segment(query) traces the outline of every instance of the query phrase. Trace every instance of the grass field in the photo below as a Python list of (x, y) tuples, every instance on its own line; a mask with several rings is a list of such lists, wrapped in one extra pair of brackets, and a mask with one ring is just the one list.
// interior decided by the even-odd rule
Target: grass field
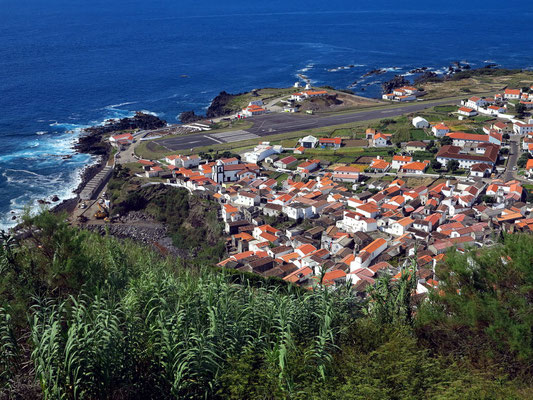
[(515, 73), (511, 73), (501, 76), (493, 75), (495, 76), (487, 75), (473, 76), (467, 79), (455, 80), (451, 80), (443, 82), (429, 82), (424, 84), (424, 89), (429, 93), (424, 97), (427, 99), (434, 99), (462, 95), (465, 97), (475, 94), (482, 94), (493, 95), (501, 90), (505, 87), (518, 88), (529, 85), (533, 83), (533, 71), (516, 71)]

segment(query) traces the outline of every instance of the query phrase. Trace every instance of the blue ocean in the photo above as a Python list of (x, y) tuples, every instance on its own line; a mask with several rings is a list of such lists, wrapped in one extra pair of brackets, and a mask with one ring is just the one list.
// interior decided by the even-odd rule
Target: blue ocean
[[(529, 1), (472, 0), (468, 2), (394, 1), (317, 1), (293, 2), (274, 0), (269, 1), (113, 0), (2, 0), (0, 14), (0, 186), (0, 227), (9, 226), (25, 206), (35, 206), (37, 200), (57, 195), (62, 199), (71, 197), (83, 167), (92, 162), (90, 156), (74, 153), (72, 146), (83, 127), (101, 123), (106, 119), (128, 116), (137, 110), (150, 111), (173, 124), (182, 110), (204, 112), (213, 97), (221, 91), (239, 92), (262, 87), (287, 87), (299, 79), (298, 74), (304, 74), (316, 85), (329, 85), (339, 88), (352, 88), (359, 94), (376, 97), (380, 94), (380, 82), (398, 74), (408, 74), (409, 69), (425, 66), (441, 72), (454, 61), (468, 62), (474, 68), (493, 63), (506, 67), (533, 68), (533, 36), (528, 31), (533, 15), (533, 3)], [(387, 68), (387, 74), (362, 78), (365, 73), (376, 68)]]

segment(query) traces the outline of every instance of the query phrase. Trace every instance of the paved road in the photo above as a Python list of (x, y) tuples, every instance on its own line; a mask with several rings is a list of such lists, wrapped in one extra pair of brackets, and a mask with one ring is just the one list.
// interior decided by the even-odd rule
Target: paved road
[(505, 181), (509, 181), (514, 179), (517, 177), (514, 168), (517, 164), (517, 161), (520, 155), (519, 145), (520, 143), (520, 136), (516, 135), (511, 135), (509, 159), (507, 163), (505, 172), (503, 173), (502, 178)]
[(433, 106), (445, 104), (457, 104), (458, 100), (442, 100), (438, 101), (419, 102), (407, 104), (403, 106), (386, 109), (373, 109), (344, 114), (324, 115), (316, 115), (281, 113), (272, 113), (253, 117), (253, 126), (246, 130), (215, 133), (208, 133), (204, 132), (180, 137), (164, 139), (156, 142), (172, 151), (192, 149), (196, 147), (216, 145), (222, 143), (228, 143), (271, 135), (298, 131), (308, 129), (319, 128), (348, 123), (358, 122), (376, 119), (388, 118), (422, 110)]

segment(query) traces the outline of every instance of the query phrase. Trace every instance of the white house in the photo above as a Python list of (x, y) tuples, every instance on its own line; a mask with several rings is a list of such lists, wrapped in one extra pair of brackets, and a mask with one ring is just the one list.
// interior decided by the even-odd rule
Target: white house
[(201, 158), (197, 155), (184, 156), (180, 155), (170, 155), (165, 157), (165, 161), (169, 164), (177, 167), (181, 167), (189, 169), (190, 168), (196, 167), (200, 164)]
[(407, 156), (395, 155), (392, 159), (391, 168), (394, 169), (398, 170), (404, 165), (408, 163), (412, 162), (413, 158), (411, 156)]
[(365, 268), (369, 266), (373, 260), (381, 254), (387, 247), (387, 242), (382, 238), (378, 238), (368, 245), (361, 250), (356, 257), (350, 264), (350, 273), (360, 268)]
[(450, 132), (450, 130), (447, 126), (442, 123), (435, 125), (432, 128), (432, 130), (433, 134), (437, 137), (442, 137), (446, 135), (446, 134)]
[(350, 211), (345, 211), (344, 216), (342, 220), (337, 221), (336, 226), (339, 228), (348, 232), (369, 232), (377, 230), (377, 221), (372, 218), (365, 218), (360, 215)]
[(494, 115), (501, 114), (505, 113), (507, 111), (505, 107), (496, 105), (491, 105), (487, 107), (487, 111), (491, 114)]
[(425, 119), (419, 116), (416, 117), (412, 119), (412, 125), (416, 128), (427, 128), (430, 126), (429, 122)]
[(298, 203), (300, 202), (296, 202), (283, 206), (283, 213), (289, 218), (294, 220), (311, 218), (313, 215), (312, 206), (308, 204)]
[(389, 145), (390, 143), (390, 139), (391, 135), (389, 134), (388, 134), (379, 133), (375, 134), (372, 142), (374, 147), (385, 147)]
[(505, 89), (504, 96), (504, 98), (510, 100), (519, 99), (521, 95), (521, 90), (519, 89)]
[(481, 178), (485, 177), (490, 176), (490, 175), (492, 171), (492, 166), (489, 165), (484, 163), (479, 163), (473, 165), (470, 170), (470, 176), (475, 177), (481, 177)]
[(401, 166), (400, 171), (401, 172), (411, 174), (419, 174), (419, 175), (423, 174), (428, 167), (429, 166), (429, 162), (430, 161), (426, 160), (422, 162), (417, 161), (405, 164), (406, 165)]
[(475, 96), (473, 96), (467, 100), (465, 105), (470, 108), (476, 109), (479, 107), (484, 107), (487, 103), (485, 100), (479, 97)]
[(335, 181), (347, 182), (354, 183), (359, 181), (360, 174), (358, 169), (354, 167), (346, 166), (340, 166), (335, 168), (332, 178)]
[(320, 160), (308, 160), (298, 165), (297, 170), (298, 172), (306, 174), (315, 170), (319, 167), (320, 163)]
[(241, 205), (246, 207), (250, 207), (256, 205), (258, 205), (260, 201), (260, 197), (259, 195), (255, 193), (245, 192), (239, 192), (237, 197), (234, 202), (235, 202), (235, 204)]
[(474, 146), (480, 143), (490, 143), (491, 141), (489, 135), (474, 134), (461, 132), (451, 132), (446, 135), (451, 138), (454, 146), (464, 147), (468, 145), (469, 146)]
[(298, 161), (295, 157), (291, 156), (287, 156), (277, 161), (273, 164), (276, 168), (280, 168), (284, 169), (288, 168), (293, 165)]
[(479, 114), (474, 109), (466, 107), (460, 107), (458, 110), (458, 114), (470, 117)]
[(410, 101), (416, 100), (416, 96), (414, 95), (405, 95), (401, 96), (397, 96), (397, 100), (401, 102)]
[(114, 146), (128, 146), (133, 143), (134, 139), (133, 135), (130, 133), (123, 133), (125, 134), (121, 134), (109, 137), (109, 142)]
[(515, 134), (524, 135), (531, 133), (533, 133), (533, 123), (515, 122), (513, 125), (513, 130)]
[(414, 221), (411, 217), (405, 217), (401, 219), (397, 221), (396, 221), (389, 225), (388, 229), (386, 229), (387, 232), (393, 235), (398, 236), (404, 235), (409, 228), (413, 225)]
[(266, 109), (260, 106), (256, 105), (250, 105), (248, 106), (242, 110), (241, 114), (248, 117), (252, 116), (257, 115), (265, 114), (267, 111)]

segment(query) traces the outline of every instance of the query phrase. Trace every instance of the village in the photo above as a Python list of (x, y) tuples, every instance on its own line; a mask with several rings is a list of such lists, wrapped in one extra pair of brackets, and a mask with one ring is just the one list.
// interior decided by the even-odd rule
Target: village
[[(533, 119), (525, 119), (522, 111), (512, 109), (521, 104), (528, 110), (533, 98), (533, 85), (529, 90), (509, 89), (490, 98), (472, 97), (434, 117), (413, 116), (407, 119), (414, 132), (425, 133), (419, 140), (398, 141), (396, 133), (370, 127), (359, 133), (355, 145), (360, 146), (360, 152), (352, 151), (353, 138), (333, 134), (324, 137), (309, 135), (294, 140), (291, 148), (284, 142), (261, 141), (252, 149), (236, 154), (170, 154), (158, 160), (136, 159), (136, 176), (145, 180), (145, 185), (161, 184), (185, 188), (191, 193), (219, 203), (219, 216), (225, 227), (227, 256), (217, 266), (281, 279), (309, 289), (319, 284), (333, 288), (348, 284), (361, 294), (383, 273), (398, 278), (404, 266), (414, 257), (417, 263), (417, 293), (423, 295), (440, 284), (434, 268), (451, 249), (461, 252), (467, 249), (495, 245), (502, 233), (533, 231), (532, 197), (533, 183)], [(135, 139), (127, 133), (109, 138), (116, 147), (126, 149)], [(470, 123), (466, 132), (456, 129), (466, 122)], [(243, 112), (261, 107), (251, 103)], [(385, 129), (395, 121), (384, 121)]]

